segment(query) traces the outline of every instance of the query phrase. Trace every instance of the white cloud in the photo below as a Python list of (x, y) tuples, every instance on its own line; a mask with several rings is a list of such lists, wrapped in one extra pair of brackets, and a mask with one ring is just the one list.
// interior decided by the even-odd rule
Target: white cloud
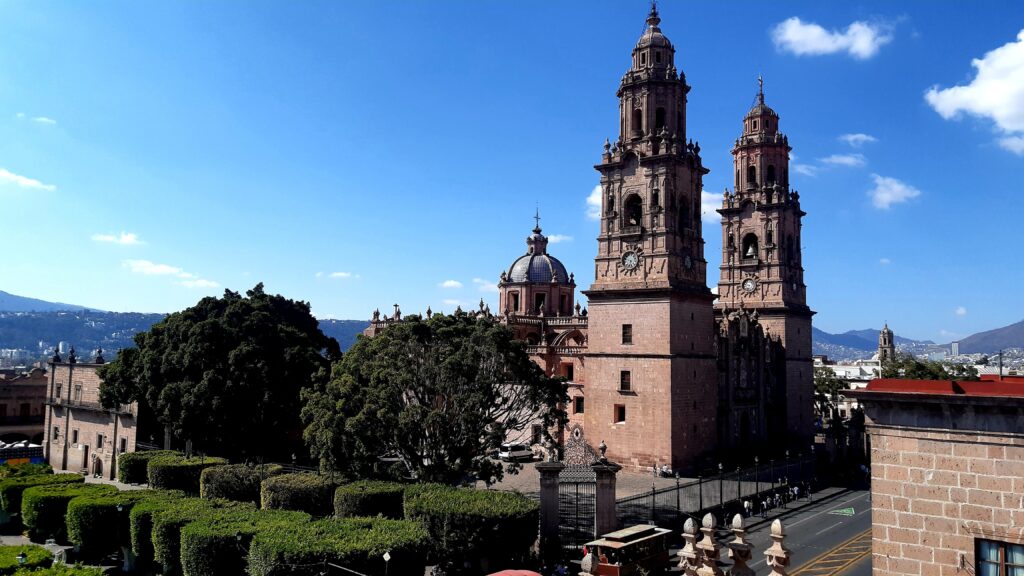
[(892, 41), (891, 27), (887, 25), (855, 21), (848, 26), (845, 31), (829, 30), (815, 23), (805, 23), (797, 17), (792, 17), (774, 26), (772, 33), (772, 38), (778, 50), (799, 55), (821, 55), (845, 52), (857, 59), (869, 59), (879, 52), (880, 47)]
[(592, 190), (586, 198), (586, 215), (588, 219), (595, 220), (599, 220), (601, 215), (602, 196), (602, 192), (600, 184), (597, 184)]
[(941, 89), (935, 85), (925, 93), (925, 99), (939, 115), (948, 120), (956, 118), (963, 113), (992, 120), (998, 130), (1007, 135), (998, 141), (1000, 146), (1016, 154), (1024, 155), (1024, 30), (1020, 30), (1015, 42), (1008, 43), (985, 54), (982, 58), (973, 60), (971, 64), (978, 72), (970, 84)]
[(171, 275), (183, 278), (191, 278), (192, 276), (184, 271), (180, 268), (164, 264), (160, 264), (154, 263), (148, 260), (124, 260), (123, 265), (128, 268), (134, 273), (146, 275)]
[(812, 165), (802, 164), (793, 164), (792, 166), (795, 172), (802, 175), (813, 177), (817, 175), (818, 169)]
[(844, 166), (851, 167), (858, 167), (863, 166), (866, 162), (866, 158), (861, 154), (855, 153), (853, 154), (836, 154), (820, 159), (823, 164)]
[(56, 125), (57, 121), (51, 118), (43, 116), (39, 116), (34, 118), (33, 116), (32, 121), (40, 124), (49, 125)]
[(877, 141), (877, 138), (863, 133), (854, 133), (850, 134), (844, 134), (838, 137), (839, 141), (843, 142), (853, 147), (858, 148), (867, 143), (872, 143)]
[(569, 242), (573, 240), (572, 236), (557, 234), (553, 234), (547, 237), (549, 242), (554, 244), (564, 242)]
[(183, 280), (178, 283), (184, 287), (191, 288), (216, 288), (220, 285), (216, 282), (204, 279), (195, 279), (193, 280)]
[(138, 237), (136, 234), (122, 231), (120, 234), (94, 234), (91, 238), (93, 241), (105, 243), (112, 243), (122, 245), (138, 245), (145, 244)]
[(703, 221), (711, 223), (720, 222), (721, 217), (717, 210), (722, 207), (723, 197), (723, 193), (710, 193), (702, 189), (701, 192), (701, 217)]
[(438, 285), (443, 288), (462, 288), (463, 284), (459, 281), (455, 280), (446, 280)]
[(891, 259), (882, 257), (879, 261), (879, 263), (883, 265), (888, 265), (892, 263)]
[(477, 285), (480, 292), (493, 292), (495, 293), (499, 291), (497, 284), (484, 279), (478, 278), (473, 278), (472, 282)]
[(867, 193), (870, 196), (875, 207), (881, 209), (888, 209), (894, 204), (906, 202), (921, 195), (921, 191), (914, 187), (899, 180), (894, 178), (881, 176), (877, 174), (871, 174), (876, 186)]
[(958, 316), (966, 316), (967, 314), (967, 310), (964, 306), (960, 306), (956, 308), (955, 313)]
[(332, 278), (353, 278), (353, 274), (350, 272), (338, 271), (340, 272), (333, 272), (328, 275)]
[(1017, 155), (1024, 155), (1024, 136), (1009, 136), (998, 139), (998, 142), (1001, 147)]
[(49, 191), (55, 191), (57, 186), (44, 184), (38, 180), (13, 173), (0, 167), (0, 183), (10, 183), (22, 188)]

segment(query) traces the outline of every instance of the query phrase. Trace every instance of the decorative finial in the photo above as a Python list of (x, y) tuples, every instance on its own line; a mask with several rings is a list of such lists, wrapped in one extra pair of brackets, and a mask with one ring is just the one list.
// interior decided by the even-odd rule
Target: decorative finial
[(535, 218), (535, 227), (532, 231), (536, 234), (541, 234), (541, 228), (539, 223), (541, 219), (539, 215), (539, 205), (536, 209), (534, 220)]
[(763, 78), (759, 73), (758, 78), (758, 83), (759, 87), (758, 98), (759, 104), (764, 104), (763, 80)]
[(660, 19), (659, 14), (657, 8), (657, 4), (656, 0), (652, 0), (651, 4), (651, 8), (646, 22), (649, 26), (653, 28), (657, 27), (660, 23)]

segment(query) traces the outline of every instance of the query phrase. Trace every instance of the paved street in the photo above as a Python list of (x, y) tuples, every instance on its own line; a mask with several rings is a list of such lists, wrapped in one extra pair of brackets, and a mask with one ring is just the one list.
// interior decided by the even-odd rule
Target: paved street
[(754, 544), (755, 558), (751, 566), (759, 576), (770, 572), (765, 563), (763, 552), (770, 544), (769, 530), (771, 521), (776, 517), (781, 518), (786, 532), (785, 546), (792, 551), (792, 561), (788, 573), (792, 576), (869, 576), (871, 571), (870, 544), (870, 528), (871, 522), (870, 505), (867, 491), (841, 491), (829, 489), (816, 496), (816, 501), (812, 503), (801, 502), (801, 507), (764, 520), (755, 517), (756, 522), (748, 533), (750, 541)]

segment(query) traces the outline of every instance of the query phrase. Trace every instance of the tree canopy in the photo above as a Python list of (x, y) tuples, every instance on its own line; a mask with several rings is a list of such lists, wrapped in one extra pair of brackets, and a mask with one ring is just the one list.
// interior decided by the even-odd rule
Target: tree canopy
[(839, 392), (849, 388), (848, 384), (836, 375), (832, 368), (825, 366), (815, 367), (813, 376), (814, 386), (814, 396), (816, 407), (818, 414), (824, 418), (832, 418), (838, 402)]
[(918, 359), (911, 355), (899, 355), (893, 360), (883, 364), (881, 372), (881, 378), (898, 378), (920, 380), (960, 380), (967, 381), (979, 379), (977, 370), (974, 366), (967, 364), (946, 363), (924, 359)]
[(307, 303), (265, 293), (261, 282), (243, 296), (227, 289), (221, 298), (207, 297), (188, 309), (175, 313), (135, 337), (136, 346), (122, 351), (117, 358), (99, 370), (104, 382), (99, 393), (105, 406), (136, 401), (153, 411), (157, 421), (182, 440), (191, 440), (197, 450), (228, 457), (243, 458), (255, 457), (286, 458), (301, 446), (300, 390), (328, 377), (330, 362), (341, 355), (337, 342), (322, 333)]
[(490, 319), (478, 318), (460, 312), (453, 315), (436, 314), (427, 320), (411, 315), (372, 338), (360, 338), (333, 367), (331, 380), (303, 393), (305, 436), (312, 453), (326, 467), (362, 478), (379, 472), (381, 456), (391, 456), (419, 479), (454, 484), (477, 477), (489, 482), (502, 478), (502, 466), (488, 458), (508, 436), (525, 431), (538, 420), (546, 429), (567, 422), (562, 407), (567, 397), (566, 383), (547, 377), (525, 352), (525, 344), (514, 339), (511, 330)]

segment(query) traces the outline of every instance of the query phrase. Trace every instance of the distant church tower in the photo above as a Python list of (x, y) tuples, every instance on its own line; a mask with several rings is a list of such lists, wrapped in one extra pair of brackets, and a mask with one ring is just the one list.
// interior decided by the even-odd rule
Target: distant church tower
[(608, 444), (608, 458), (632, 466), (668, 465), (676, 469), (691, 465), (699, 454), (715, 449), (716, 367), (712, 295), (707, 286), (700, 213), (701, 178), (709, 171), (703, 167), (699, 146), (686, 139), (686, 102), (690, 88), (674, 63), (675, 48), (659, 29), (660, 17), (653, 5), (644, 32), (632, 52), (632, 67), (623, 75), (617, 94), (620, 111), (619, 136), (614, 144), (606, 142), (599, 166), (602, 200), (594, 283), (588, 291), (590, 326), (585, 394), (588, 411), (585, 418), (588, 440)]
[(895, 360), (896, 356), (896, 351), (893, 332), (889, 329), (886, 323), (879, 335), (878, 359), (881, 364)]
[(801, 237), (801, 220), (805, 213), (800, 209), (799, 193), (790, 189), (788, 164), (790, 148), (787, 137), (779, 131), (779, 115), (765, 103), (762, 81), (759, 77), (757, 101), (743, 119), (743, 134), (736, 140), (732, 153), (734, 157), (735, 187), (733, 192), (726, 191), (720, 213), (722, 217), (723, 250), (719, 284), (719, 298), (716, 307), (720, 318), (733, 310), (756, 311), (767, 336), (781, 344), (785, 355), (784, 382), (786, 432), (791, 444), (803, 445), (813, 433), (813, 368), (811, 354), (811, 318), (814, 313), (807, 307), (802, 262)]

